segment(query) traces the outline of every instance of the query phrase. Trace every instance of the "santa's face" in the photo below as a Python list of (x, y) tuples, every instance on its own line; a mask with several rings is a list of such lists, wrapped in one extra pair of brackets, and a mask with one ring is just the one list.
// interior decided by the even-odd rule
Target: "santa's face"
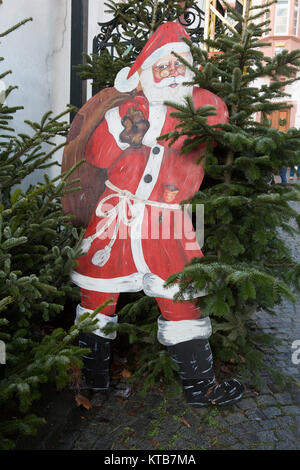
[[(153, 66), (142, 71), (140, 78), (142, 89), (149, 102), (158, 102), (171, 101), (179, 103), (184, 103), (184, 97), (192, 94), (192, 86), (182, 86), (183, 82), (191, 81), (193, 74), (178, 58), (171, 54), (161, 58), (154, 63)], [(192, 63), (192, 55), (188, 52), (178, 54)]]
[[(158, 60), (152, 67), (153, 78), (155, 83), (162, 87), (169, 86), (173, 88), (179, 86), (179, 82), (175, 77), (185, 77), (186, 67), (176, 56), (170, 55)], [(187, 54), (186, 53), (185, 54), (181, 54), (184, 58)]]

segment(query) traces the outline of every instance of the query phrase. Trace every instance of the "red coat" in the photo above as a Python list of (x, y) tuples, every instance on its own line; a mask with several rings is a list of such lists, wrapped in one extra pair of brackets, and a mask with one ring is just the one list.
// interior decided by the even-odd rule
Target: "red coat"
[[(196, 163), (198, 158), (205, 151), (205, 144), (189, 154), (180, 155), (180, 151), (184, 138), (180, 138), (169, 149), (167, 141), (156, 141), (157, 136), (167, 133), (173, 130), (177, 122), (170, 114), (173, 109), (160, 103), (149, 103), (143, 94), (139, 94), (133, 99), (107, 112), (104, 119), (90, 138), (86, 150), (86, 160), (96, 166), (107, 169), (108, 180), (114, 186), (106, 188), (99, 201), (100, 207), (94, 212), (84, 237), (87, 253), (78, 259), (78, 266), (72, 276), (73, 281), (83, 289), (101, 292), (124, 292), (144, 290), (146, 294), (157, 297), (173, 298), (174, 292), (163, 288), (162, 284), (170, 275), (181, 270), (194, 257), (203, 256), (199, 246), (189, 217), (176, 207), (181, 201), (189, 199), (200, 187), (204, 175), (202, 166)], [(143, 139), (143, 145), (139, 148), (134, 148), (128, 144), (120, 142), (119, 137), (124, 128), (120, 120), (131, 106), (142, 111), (150, 126)], [(211, 104), (216, 106), (217, 115), (208, 117), (208, 123), (212, 125), (228, 121), (228, 113), (225, 103), (217, 96), (206, 90), (194, 86), (193, 97), (195, 107)], [(150, 200), (164, 205), (162, 207), (146, 204)], [(119, 195), (114, 187), (130, 192)], [(184, 222), (184, 233), (181, 234), (180, 224)], [(123, 207), (123, 220), (119, 218)], [(100, 216), (108, 210), (108, 216)]]

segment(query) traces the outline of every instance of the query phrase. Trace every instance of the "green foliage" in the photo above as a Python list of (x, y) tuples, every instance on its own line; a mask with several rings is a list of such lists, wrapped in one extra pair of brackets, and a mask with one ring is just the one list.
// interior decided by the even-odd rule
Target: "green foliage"
[[(0, 404), (2, 412), (0, 427), (0, 449), (9, 449), (14, 447), (14, 439), (20, 434), (32, 434), (44, 420), (30, 413), (32, 402), (40, 397), (40, 384), (50, 382), (59, 387), (65, 386), (70, 380), (69, 369), (74, 366), (82, 367), (81, 356), (88, 351), (73, 345), (80, 328), (89, 331), (94, 328), (95, 320), (88, 314), (81, 318), (80, 323), (66, 331), (61, 328), (55, 329), (52, 322), (61, 315), (68, 302), (78, 299), (79, 295), (78, 289), (70, 285), (70, 271), (74, 267), (79, 253), (80, 235), (72, 226), (68, 217), (63, 215), (60, 200), (61, 196), (68, 191), (67, 174), (50, 180), (48, 175), (44, 174), (44, 181), (30, 186), (25, 190), (24, 178), (37, 170), (44, 170), (53, 164), (48, 161), (64, 144), (58, 145), (53, 140), (58, 136), (65, 137), (70, 125), (64, 120), (69, 110), (54, 117), (50, 111), (42, 117), (40, 123), (27, 121), (29, 133), (17, 134), (13, 127), (13, 116), (20, 107), (15, 108), (0, 103), (0, 324), (0, 340), (6, 343), (6, 356), (5, 375), (0, 384)], [(6, 92), (7, 99), (14, 87), (9, 87)], [(4, 72), (1, 77), (8, 74)]]
[[(231, 360), (238, 364), (244, 375), (252, 376), (252, 383), (258, 385), (258, 371), (264, 368), (263, 353), (258, 344), (258, 336), (265, 346), (269, 343), (267, 335), (257, 335), (251, 323), (252, 314), (263, 310), (271, 312), (285, 298), (294, 301), (293, 289), (299, 289), (299, 264), (293, 257), (289, 247), (282, 238), (281, 234), (286, 232), (293, 236), (299, 236), (300, 216), (290, 205), (290, 201), (299, 201), (299, 185), (270, 184), (271, 177), (285, 167), (292, 167), (300, 164), (300, 130), (292, 128), (284, 132), (270, 127), (270, 120), (266, 119), (273, 111), (288, 107), (284, 101), (288, 95), (284, 87), (298, 80), (296, 74), (300, 64), (300, 50), (284, 51), (272, 58), (264, 56), (260, 49), (263, 44), (260, 39), (269, 23), (253, 22), (265, 14), (266, 7), (257, 7), (250, 9), (248, 18), (243, 18), (228, 6), (234, 19), (242, 24), (241, 32), (222, 33), (213, 41), (208, 39), (207, 44), (221, 53), (209, 59), (207, 52), (188, 42), (194, 57), (194, 66), (189, 66), (194, 72), (194, 83), (215, 93), (226, 102), (229, 112), (229, 123), (210, 127), (206, 118), (213, 113), (210, 107), (195, 108), (191, 100), (187, 98), (185, 107), (170, 103), (177, 111), (173, 113), (179, 121), (174, 131), (162, 137), (169, 140), (170, 145), (181, 136), (187, 136), (181, 152), (186, 153), (204, 142), (208, 143), (206, 154), (198, 160), (205, 158), (206, 177), (203, 188), (190, 200), (195, 210), (196, 204), (204, 204), (205, 219), (204, 258), (193, 260), (183, 271), (170, 277), (166, 284), (180, 283), (181, 291), (177, 298), (181, 302), (184, 293), (188, 294), (197, 289), (207, 289), (208, 295), (199, 299), (198, 303), (203, 315), (208, 315), (212, 318), (214, 334), (211, 338), (215, 353), (222, 361)], [(270, 83), (259, 86), (256, 79), (270, 77)], [(256, 112), (262, 112), (262, 122), (256, 121)], [(295, 219), (298, 228), (291, 228), (290, 219)]]
[(138, 299), (130, 302), (118, 312), (119, 318), (119, 323), (116, 328), (119, 334), (127, 336), (130, 345), (134, 344), (136, 352), (133, 357), (129, 357), (129, 361), (134, 367), (134, 375), (132, 379), (135, 381), (142, 381), (143, 385), (141, 393), (145, 394), (148, 388), (160, 382), (166, 385), (173, 385), (177, 394), (179, 390), (177, 382), (177, 366), (172, 360), (164, 347), (157, 342), (157, 319), (159, 312), (155, 299), (137, 294)]

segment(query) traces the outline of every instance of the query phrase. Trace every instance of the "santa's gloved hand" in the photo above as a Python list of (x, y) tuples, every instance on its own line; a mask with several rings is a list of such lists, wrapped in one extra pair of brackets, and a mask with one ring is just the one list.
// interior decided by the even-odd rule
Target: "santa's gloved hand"
[(131, 106), (127, 111), (126, 115), (121, 120), (122, 124), (125, 128), (120, 135), (120, 141), (128, 144), (135, 148), (139, 148), (142, 144), (142, 140), (145, 134), (149, 128), (149, 121), (145, 119), (144, 115), (142, 111)]

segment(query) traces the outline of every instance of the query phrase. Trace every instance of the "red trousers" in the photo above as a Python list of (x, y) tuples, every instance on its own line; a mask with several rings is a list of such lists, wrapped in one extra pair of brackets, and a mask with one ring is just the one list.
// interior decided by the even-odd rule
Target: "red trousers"
[[(201, 317), (201, 313), (197, 307), (195, 302), (185, 301), (181, 303), (179, 302), (173, 302), (173, 300), (162, 298), (156, 298), (160, 310), (163, 317), (167, 320), (175, 321), (196, 319)], [(101, 310), (101, 313), (105, 315), (113, 315), (115, 312), (117, 301), (118, 301), (119, 293), (101, 293), (89, 290), (81, 289), (81, 307), (93, 310), (106, 301), (110, 299), (114, 299), (111, 303)]]

